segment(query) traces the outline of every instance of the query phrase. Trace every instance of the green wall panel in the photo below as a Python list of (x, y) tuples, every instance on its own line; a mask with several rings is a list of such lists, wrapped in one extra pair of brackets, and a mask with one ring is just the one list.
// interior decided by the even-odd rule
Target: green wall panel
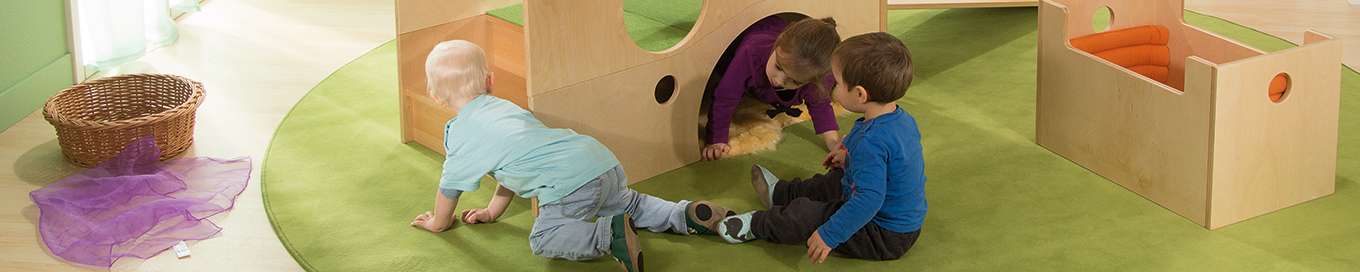
[(0, 130), (6, 129), (25, 116), (40, 107), (43, 102), (54, 93), (73, 84), (74, 73), (71, 66), (71, 55), (67, 48), (66, 27), (66, 13), (63, 0), (5, 0), (0, 2)]

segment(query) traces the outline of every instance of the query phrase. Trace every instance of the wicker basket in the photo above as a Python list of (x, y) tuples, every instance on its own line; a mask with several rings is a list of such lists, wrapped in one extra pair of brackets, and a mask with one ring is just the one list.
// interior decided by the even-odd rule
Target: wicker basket
[(43, 109), (44, 118), (55, 127), (63, 155), (70, 161), (83, 167), (92, 167), (116, 155), (137, 139), (153, 134), (161, 153), (161, 161), (174, 156), (184, 151), (193, 141), (193, 130), (196, 110), (203, 100), (205, 93), (201, 83), (180, 76), (160, 74), (129, 74), (98, 79), (79, 84), (60, 91), (47, 101)]

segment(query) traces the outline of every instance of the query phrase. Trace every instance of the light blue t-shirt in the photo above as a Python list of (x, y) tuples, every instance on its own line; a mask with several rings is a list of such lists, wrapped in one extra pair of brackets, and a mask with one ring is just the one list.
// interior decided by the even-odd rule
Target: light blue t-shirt
[(619, 164), (618, 160), (607, 148), (592, 137), (578, 134), (569, 129), (555, 129), (547, 127), (529, 113), (511, 102), (489, 95), (481, 95), (464, 106), (453, 119), (446, 124), (444, 145), (447, 153), (439, 188), (465, 191), (473, 191), (479, 189), (481, 177), (489, 173), (504, 187), (525, 198), (538, 197), (540, 205), (549, 203), (559, 199)]

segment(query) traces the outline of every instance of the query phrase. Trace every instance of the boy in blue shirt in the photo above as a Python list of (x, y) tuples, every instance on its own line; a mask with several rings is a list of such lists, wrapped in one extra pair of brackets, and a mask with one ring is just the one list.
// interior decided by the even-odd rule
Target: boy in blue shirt
[(832, 71), (837, 83), (831, 93), (846, 110), (863, 114), (843, 140), (841, 148), (827, 155), (822, 164), (830, 169), (826, 175), (815, 175), (805, 180), (782, 181), (759, 165), (752, 167), (752, 184), (762, 203), (770, 209), (726, 217), (718, 227), (719, 236), (735, 244), (759, 238), (773, 243), (794, 244), (805, 243), (809, 248), (807, 257), (820, 264), (833, 251), (853, 257), (874, 260), (899, 259), (917, 240), (926, 210), (924, 164), (919, 130), (913, 117), (894, 103), (904, 95), (912, 78), (911, 56), (903, 43), (890, 34), (880, 32), (859, 35), (845, 40), (836, 47), (832, 56)]
[(439, 43), (430, 53), (425, 66), (431, 96), (436, 102), (457, 112), (457, 116), (446, 124), (445, 139), (446, 158), (433, 210), (417, 216), (411, 224), (432, 232), (449, 230), (458, 219), (454, 213), (461, 192), (478, 190), (481, 176), (490, 174), (499, 184), (486, 209), (471, 209), (461, 212), (462, 221), (468, 224), (495, 222), (503, 213), (513, 196), (539, 199), (541, 204), (529, 238), (531, 250), (538, 256), (579, 261), (588, 260), (612, 254), (627, 271), (641, 271), (643, 259), (634, 228), (646, 228), (653, 232), (671, 231), (687, 235), (692, 233), (715, 234), (711, 231), (724, 216), (734, 214), (726, 208), (703, 201), (671, 202), (628, 189), (626, 176), (613, 153), (592, 137), (578, 134), (571, 130), (548, 128), (526, 111), (511, 102), (492, 96), (493, 75), (487, 70), (484, 52), (475, 44), (460, 40)]

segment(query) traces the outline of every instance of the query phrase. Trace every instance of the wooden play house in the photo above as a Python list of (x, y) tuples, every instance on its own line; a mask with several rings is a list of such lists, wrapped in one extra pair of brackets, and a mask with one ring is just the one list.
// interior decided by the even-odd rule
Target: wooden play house
[(624, 0), (565, 1), (529, 0), (522, 2), (523, 27), (485, 14), (489, 10), (522, 3), (518, 1), (496, 1), (397, 0), (399, 82), (403, 142), (415, 141), (442, 153), (443, 125), (456, 114), (427, 98), (423, 64), (431, 48), (441, 41), (460, 39), (476, 43), (486, 51), (495, 79), (494, 94), (533, 111), (535, 116), (550, 127), (568, 128), (595, 137), (615, 153), (633, 183), (700, 160), (701, 141), (696, 128), (704, 87), (720, 55), (744, 29), (760, 19), (777, 14), (797, 14), (815, 18), (835, 17), (842, 38), (884, 29), (885, 0), (824, 1), (820, 0), (739, 0), (703, 1), (698, 18), (683, 39), (671, 48), (653, 52), (640, 48), (625, 31)]
[[(1036, 143), (1204, 227), (1214, 229), (1334, 193), (1335, 187), (1342, 41), (1316, 32), (1307, 32), (1303, 46), (1269, 53), (1184, 23), (1181, 0), (1047, 0), (1040, 2), (1036, 136)], [(1092, 19), (1097, 11), (1111, 13), (1109, 27), (1093, 30)]]

